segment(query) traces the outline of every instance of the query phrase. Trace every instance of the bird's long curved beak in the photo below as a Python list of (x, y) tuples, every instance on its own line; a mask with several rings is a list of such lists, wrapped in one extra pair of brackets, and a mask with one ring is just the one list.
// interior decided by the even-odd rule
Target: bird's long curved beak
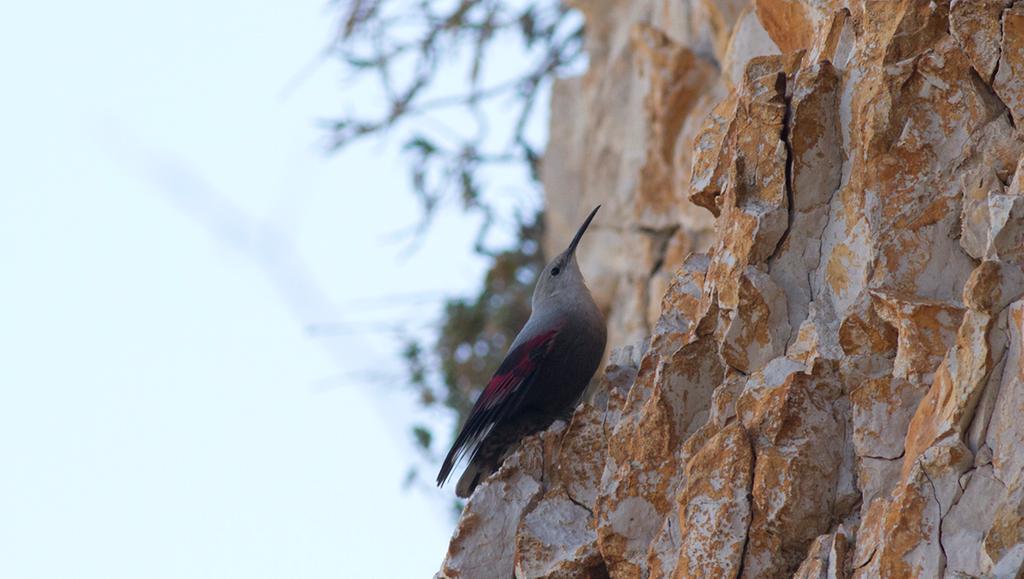
[(601, 205), (597, 205), (589, 215), (576, 233), (569, 246), (567, 252), (569, 254), (573, 254), (580, 240), (598, 211), (601, 207)]

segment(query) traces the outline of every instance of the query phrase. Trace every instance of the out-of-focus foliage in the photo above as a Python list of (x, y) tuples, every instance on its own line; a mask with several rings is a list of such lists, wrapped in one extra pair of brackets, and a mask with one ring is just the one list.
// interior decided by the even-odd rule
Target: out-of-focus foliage
[[(445, 406), (457, 415), (456, 427), (460, 426), (478, 393), (486, 384), (529, 315), (533, 283), (545, 260), (541, 252), (542, 214), (520, 219), (516, 242), (504, 250), (487, 249), (482, 241), (494, 216), (494, 193), (489, 184), (494, 169), (521, 171), (524, 192), (539, 191), (539, 166), (545, 134), (535, 134), (538, 99), (546, 94), (551, 81), (559, 75), (578, 72), (582, 59), (582, 18), (557, 0), (502, 1), (498, 0), (349, 0), (335, 2), (341, 16), (337, 37), (329, 50), (350, 72), (349, 90), (376, 90), (378, 107), (372, 110), (351, 110), (328, 125), (336, 150), (365, 137), (389, 133), (401, 139), (410, 180), (423, 209), (422, 233), (438, 210), (448, 206), (484, 217), (474, 249), (492, 259), (478, 296), (450, 299), (444, 304), (436, 341), (408, 340), (403, 351), (411, 383), (425, 407)], [(431, 461), (439, 463), (445, 450), (434, 443), (438, 438), (426, 425), (413, 426), (412, 438)], [(409, 482), (419, 476), (413, 468)]]

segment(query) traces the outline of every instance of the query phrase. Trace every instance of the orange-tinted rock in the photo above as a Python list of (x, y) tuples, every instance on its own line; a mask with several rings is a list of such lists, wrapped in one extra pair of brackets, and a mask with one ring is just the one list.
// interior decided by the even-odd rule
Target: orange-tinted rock
[(693, 329), (703, 313), (701, 306), (702, 289), (708, 265), (708, 257), (702, 254), (690, 254), (681, 266), (674, 271), (666, 288), (660, 295), (658, 303), (658, 315), (654, 323), (654, 335), (666, 337), (672, 336), (676, 339), (682, 339)]
[(600, 202), (605, 206), (581, 250), (582, 269), (607, 315), (612, 355), (592, 401), (573, 420), (530, 442), (469, 502), (442, 574), (469, 577), (511, 573), (532, 577), (867, 577), (1016, 576), (1024, 566), (1024, 136), (1021, 125), (1024, 0), (778, 0), (692, 0), (681, 2), (607, 0), (578, 4), (584, 13), (588, 69), (582, 77), (556, 81), (544, 169), (549, 254), (571, 234), (582, 213)]
[[(542, 490), (540, 479), (543, 468), (542, 436), (533, 436), (526, 440), (521, 449), (510, 457), (498, 472), (478, 487), (466, 505), (453, 536), (438, 576), (442, 578), (478, 578), (511, 575), (515, 564), (516, 534), (522, 516)], [(503, 516), (495, 517), (494, 512), (500, 512)]]
[(1018, 482), (1008, 491), (1006, 499), (997, 505), (993, 523), (983, 538), (982, 568), (992, 576), (1003, 577), (1019, 576), (1024, 564), (1024, 486)]
[(771, 263), (770, 276), (785, 290), (789, 325), (794, 332), (807, 319), (811, 302), (822, 281), (815, 275), (807, 274), (817, 270), (821, 261), (821, 238), (827, 223), (832, 199), (839, 186), (844, 159), (839, 114), (839, 76), (830, 63), (823, 62), (799, 71), (792, 93), (787, 131), (790, 151), (790, 169), (789, 184), (792, 206), (788, 231)]
[(942, 438), (951, 435), (963, 437), (994, 362), (1002, 355), (1001, 344), (997, 344), (995, 350), (989, 342), (989, 333), (993, 320), (988, 314), (968, 310), (957, 336), (957, 340), (936, 372), (932, 386), (919, 405), (909, 426), (906, 442), (906, 455), (904, 459), (904, 475), (912, 468), (915, 460), (928, 448)]
[[(646, 140), (645, 162), (639, 173), (640, 180), (636, 201), (633, 206), (637, 222), (646, 227), (654, 229), (677, 224), (680, 218), (679, 212), (690, 203), (685, 202), (688, 190), (676, 191), (674, 163), (676, 144), (685, 122), (715, 76), (714, 64), (685, 47), (675, 44), (660, 30), (647, 26), (639, 26), (633, 30), (633, 43), (642, 62), (641, 73), (649, 78), (650, 85), (645, 100), (645, 108), (649, 130)], [(692, 213), (704, 218), (704, 226), (711, 227), (706, 213)]]
[(898, 319), (893, 308), (889, 307), (879, 296), (871, 295), (854, 305), (848, 312), (839, 329), (839, 342), (845, 354), (850, 356), (861, 355), (884, 355), (891, 358), (896, 353), (899, 342), (898, 322), (889, 322), (879, 315), (879, 310), (885, 310), (890, 319)]
[(833, 364), (823, 363), (816, 366), (813, 374), (795, 371), (793, 365), (769, 365), (762, 374), (754, 374), (737, 403), (737, 411), (742, 423), (750, 434), (756, 459), (752, 491), (753, 511), (744, 561), (744, 577), (778, 577), (790, 575), (803, 559), (810, 541), (828, 529), (833, 510), (842, 454), (841, 449), (846, 420), (834, 405), (841, 392)]
[(679, 535), (678, 560), (673, 577), (735, 577), (743, 564), (744, 547), (751, 514), (751, 506), (748, 498), (753, 479), (753, 455), (747, 435), (741, 426), (733, 424), (708, 441), (686, 466), (688, 484), (683, 494), (678, 513)]
[(851, 15), (849, 10), (845, 8), (840, 8), (833, 11), (819, 22), (816, 28), (815, 36), (809, 47), (808, 62), (811, 66), (826, 60), (839, 70), (845, 69), (854, 47), (854, 33)]
[(1001, 19), (1004, 8), (1010, 4), (1013, 0), (953, 0), (950, 12), (950, 31), (970, 59), (973, 67), (986, 80), (991, 79), (999, 59), (1002, 32), (1001, 27)]
[(999, 259), (1001, 250), (1004, 258), (1015, 255), (1014, 238), (1020, 231), (1019, 208), (1015, 220), (1011, 219), (1016, 200), (1021, 194), (1021, 180), (1022, 172), (1018, 170), (1019, 161), (1024, 153), (1024, 144), (1021, 133), (1014, 130), (1007, 115), (999, 115), (970, 137), (964, 152), (965, 170), (960, 178), (963, 197), (960, 244), (967, 253), (977, 259)]
[(994, 192), (988, 196), (989, 221), (988, 242), (986, 256), (1019, 266), (1024, 265), (1024, 169), (1024, 158), (1022, 158), (1012, 182), (1005, 194)]
[(899, 487), (890, 501), (875, 500), (863, 522), (858, 538), (852, 577), (857, 578), (888, 577), (940, 577), (945, 563), (938, 543), (939, 527), (941, 519), (939, 504), (935, 498), (927, 476), (922, 469), (917, 469), (912, 480), (905, 485)]
[(963, 314), (962, 309), (947, 303), (930, 301), (906, 301), (899, 297), (879, 293), (877, 310), (883, 320), (896, 329), (898, 336), (898, 343), (893, 372), (896, 377), (905, 378), (915, 378), (921, 375), (935, 372), (939, 363), (952, 345)]
[(1018, 301), (1011, 305), (1007, 312), (1007, 331), (1009, 335), (1009, 342), (1005, 354), (1004, 366), (1001, 372), (996, 378), (998, 386), (998, 396), (987, 432), (986, 443), (992, 450), (991, 460), (994, 470), (994, 476), (1008, 486), (1024, 484), (1024, 423), (1021, 419), (1024, 414), (1024, 337), (1024, 302)]
[(596, 535), (593, 529), (591, 513), (584, 507), (577, 504), (564, 494), (555, 493), (537, 502), (523, 515), (516, 538), (515, 577), (540, 577), (572, 579), (591, 576), (598, 577), (603, 567), (603, 562), (597, 549)]
[(706, 118), (702, 127), (693, 142), (693, 154), (690, 198), (693, 203), (707, 209), (716, 217), (720, 214), (717, 199), (725, 188), (730, 167), (730, 148), (735, 128), (734, 117), (737, 109), (738, 101), (736, 95), (731, 95), (716, 106)]
[(837, 532), (819, 536), (812, 544), (808, 551), (807, 556), (793, 575), (794, 579), (842, 579), (847, 576), (846, 569), (850, 543), (844, 529), (841, 525)]
[[(611, 441), (613, 458), (606, 469), (596, 512), (599, 547), (612, 575), (628, 577), (645, 575), (648, 543), (654, 538), (673, 505), (679, 478), (678, 448), (706, 419), (712, 391), (721, 380), (723, 370), (717, 356), (717, 348), (711, 337), (705, 335), (659, 359), (652, 348), (641, 368), (636, 385), (644, 383), (647, 394), (641, 405), (633, 395), (640, 391), (635, 385), (625, 410), (635, 414), (635, 426), (616, 428)], [(620, 424), (631, 417), (625, 414)]]
[(964, 303), (971, 309), (992, 314), (998, 314), (1012, 302), (1024, 295), (1024, 269), (1014, 264), (1008, 264), (998, 261), (984, 261), (973, 272), (964, 289)]
[(809, 46), (813, 40), (814, 30), (808, 7), (802, 0), (755, 0), (756, 13), (759, 21), (763, 24), (768, 34), (783, 53), (789, 53)]
[(1009, 110), (1018, 128), (1024, 123), (1024, 2), (1015, 2), (1012, 6), (1003, 11), (1001, 20), (1002, 32), (998, 66), (992, 82), (992, 87)]
[(779, 48), (772, 39), (752, 6), (748, 4), (747, 8), (739, 15), (736, 23), (733, 28), (725, 54), (722, 60), (723, 79), (731, 88), (739, 85), (749, 62), (755, 58), (780, 54)]
[(964, 576), (981, 577), (991, 573), (991, 563), (985, 559), (983, 550), (978, 548), (991, 528), (1006, 491), (1005, 486), (994, 477), (991, 465), (986, 465), (966, 474), (961, 479), (960, 484), (963, 488), (963, 494), (952, 506), (948, 513), (944, 516), (942, 526), (942, 541), (947, 561), (947, 572)]
[(855, 386), (849, 395), (853, 412), (853, 440), (854, 448), (858, 456), (887, 459), (896, 459), (902, 457), (904, 450), (904, 441), (910, 421), (920, 401), (925, 394), (925, 389), (898, 378), (884, 376), (867, 380)]
[(722, 342), (721, 353), (726, 363), (744, 373), (750, 373), (760, 369), (771, 360), (779, 356), (784, 352), (790, 333), (785, 295), (770, 277), (753, 267), (748, 267), (738, 283), (738, 302), (730, 304), (729, 319)]
[(567, 426), (563, 435), (557, 439), (551, 439), (556, 445), (547, 455), (552, 463), (545, 473), (545, 484), (550, 487), (556, 487), (575, 503), (586, 509), (593, 509), (597, 499), (599, 479), (604, 467), (606, 452), (606, 442), (603, 425), (604, 415), (597, 407), (585, 405), (579, 408)]

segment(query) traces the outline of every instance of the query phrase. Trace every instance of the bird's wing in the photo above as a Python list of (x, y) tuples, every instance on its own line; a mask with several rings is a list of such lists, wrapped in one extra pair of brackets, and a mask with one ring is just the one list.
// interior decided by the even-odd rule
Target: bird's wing
[(475, 403), (463, 427), (444, 461), (437, 478), (438, 486), (443, 485), (455, 464), (469, 448), (473, 446), (486, 435), (490, 428), (517, 406), (535, 373), (551, 350), (552, 345), (559, 330), (554, 329), (542, 333), (526, 341), (510, 351)]

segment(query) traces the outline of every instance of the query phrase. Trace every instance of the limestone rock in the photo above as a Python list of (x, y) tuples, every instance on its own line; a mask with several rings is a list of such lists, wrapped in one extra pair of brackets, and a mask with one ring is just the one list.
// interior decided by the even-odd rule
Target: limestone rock
[(1002, 12), (1013, 0), (953, 0), (950, 13), (950, 31), (971, 61), (973, 67), (984, 79), (991, 81), (1000, 57), (1002, 37)]
[(708, 441), (686, 466), (688, 483), (679, 502), (679, 546), (675, 577), (735, 576), (742, 566), (747, 531), (751, 518), (750, 490), (753, 483), (753, 454), (746, 432), (737, 423), (724, 429)]
[(603, 465), (605, 450), (602, 413), (592, 406), (584, 406), (575, 415), (563, 434), (553, 444), (541, 483), (547, 490), (527, 507), (521, 517), (515, 540), (515, 569), (517, 577), (563, 577), (568, 578), (598, 576), (605, 567), (597, 548), (597, 539), (593, 524), (593, 512), (597, 495), (597, 485)]
[(550, 140), (543, 167), (550, 249), (571, 235), (582, 214), (600, 202), (606, 207), (584, 245), (582, 268), (609, 320), (610, 362), (571, 421), (529, 439), (467, 504), (441, 571), (441, 577), (944, 577), (1016, 577), (1024, 571), (1024, 178), (1024, 0), (678, 0), (575, 2), (586, 18), (588, 69), (580, 78), (559, 79), (553, 88)]
[(1002, 30), (998, 64), (992, 83), (993, 88), (1010, 111), (1017, 126), (1024, 122), (1024, 2), (1018, 1), (1002, 12), (1001, 19)]
[[(438, 577), (445, 578), (491, 576), (495, 574), (508, 576), (512, 574), (515, 562), (516, 533), (522, 516), (542, 489), (539, 481), (543, 466), (540, 436), (526, 440), (520, 450), (506, 461), (497, 473), (481, 484), (467, 503), (454, 534)], [(498, 511), (502, 516), (493, 516)]]

